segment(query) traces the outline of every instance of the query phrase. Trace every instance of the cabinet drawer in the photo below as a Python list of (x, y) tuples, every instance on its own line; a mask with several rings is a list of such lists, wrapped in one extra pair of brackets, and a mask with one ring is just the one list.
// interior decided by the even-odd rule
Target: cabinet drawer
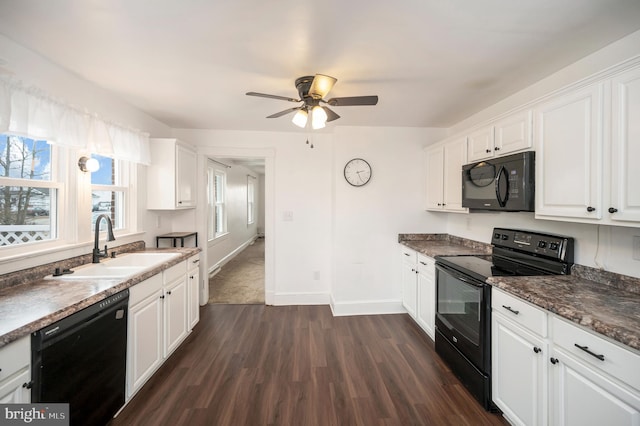
[[(605, 372), (640, 391), (640, 355), (619, 346), (579, 326), (557, 317), (551, 316), (551, 336), (553, 344), (562, 348), (580, 360)], [(578, 348), (577, 344), (585, 349)]]
[(187, 262), (187, 267), (189, 271), (196, 269), (199, 267), (200, 256), (201, 255), (197, 254), (188, 259)]
[(163, 281), (165, 285), (170, 283), (180, 278), (184, 278), (186, 274), (186, 262), (182, 262), (169, 268), (162, 273), (164, 277)]
[(152, 294), (162, 289), (163, 282), (161, 273), (160, 273), (145, 280), (140, 283), (135, 285), (130, 288), (129, 302), (129, 306), (132, 307), (138, 303), (145, 299)]
[(8, 378), (20, 370), (26, 367), (30, 364), (31, 353), (30, 342), (30, 336), (26, 336), (5, 346), (0, 349), (0, 381)]
[(403, 260), (412, 263), (416, 263), (417, 261), (417, 252), (404, 246), (401, 246), (401, 256)]
[(419, 254), (417, 255), (418, 271), (421, 273), (435, 278), (435, 259)]
[(547, 337), (547, 313), (543, 310), (532, 305), (525, 301), (510, 295), (492, 286), (492, 311), (501, 314), (531, 331), (542, 337)]

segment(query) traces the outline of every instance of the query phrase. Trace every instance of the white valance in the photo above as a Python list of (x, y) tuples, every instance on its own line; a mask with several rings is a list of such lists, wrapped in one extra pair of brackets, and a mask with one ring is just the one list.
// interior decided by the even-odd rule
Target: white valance
[(8, 133), (40, 140), (45, 140), (50, 143), (85, 150), (95, 154), (143, 164), (150, 164), (150, 151), (148, 134), (109, 122), (99, 117), (51, 98), (36, 89), (29, 89), (8, 81), (0, 80), (0, 133)]

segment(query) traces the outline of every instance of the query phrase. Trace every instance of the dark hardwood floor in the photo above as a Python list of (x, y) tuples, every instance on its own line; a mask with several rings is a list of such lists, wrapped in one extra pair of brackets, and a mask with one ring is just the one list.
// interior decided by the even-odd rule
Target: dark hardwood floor
[(507, 425), (501, 416), (484, 411), (437, 356), (432, 342), (407, 315), (333, 317), (328, 306), (207, 305), (201, 308), (201, 320), (187, 340), (169, 359), (111, 424), (115, 426), (126, 425), (398, 425)]

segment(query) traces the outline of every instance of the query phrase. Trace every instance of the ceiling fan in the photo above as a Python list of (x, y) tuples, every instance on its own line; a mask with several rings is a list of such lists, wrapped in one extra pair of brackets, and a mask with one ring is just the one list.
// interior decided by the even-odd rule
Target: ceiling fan
[(300, 77), (295, 80), (295, 86), (299, 95), (299, 99), (247, 91), (246, 95), (275, 99), (298, 103), (303, 102), (301, 105), (278, 112), (267, 117), (268, 118), (277, 118), (293, 112), (296, 112), (292, 120), (293, 123), (302, 128), (306, 127), (309, 116), (311, 117), (311, 125), (313, 129), (317, 129), (325, 127), (326, 123), (340, 118), (340, 116), (328, 107), (323, 105), (338, 106), (353, 106), (376, 105), (378, 101), (378, 96), (362, 96), (330, 98), (328, 101), (323, 99), (329, 92), (337, 81), (335, 77), (319, 74), (313, 76), (306, 76)]

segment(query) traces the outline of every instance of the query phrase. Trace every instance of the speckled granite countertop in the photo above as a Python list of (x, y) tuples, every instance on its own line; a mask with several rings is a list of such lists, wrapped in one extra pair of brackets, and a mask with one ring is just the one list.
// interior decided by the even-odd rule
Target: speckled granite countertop
[(398, 242), (420, 253), (430, 257), (434, 257), (438, 255), (459, 255), (482, 254), (491, 254), (491, 245), (446, 234), (399, 234)]
[(41, 278), (27, 283), (21, 283), (0, 287), (0, 347), (42, 328), (106, 298), (111, 295), (137, 284), (201, 251), (199, 248), (173, 248), (169, 249), (147, 249), (146, 252), (173, 252), (181, 254), (174, 259), (122, 281), (117, 279), (111, 280), (104, 279), (67, 281)]
[(560, 316), (637, 350), (640, 350), (640, 294), (593, 281), (574, 274), (561, 276), (509, 277), (492, 277), (487, 280), (489, 284)]

